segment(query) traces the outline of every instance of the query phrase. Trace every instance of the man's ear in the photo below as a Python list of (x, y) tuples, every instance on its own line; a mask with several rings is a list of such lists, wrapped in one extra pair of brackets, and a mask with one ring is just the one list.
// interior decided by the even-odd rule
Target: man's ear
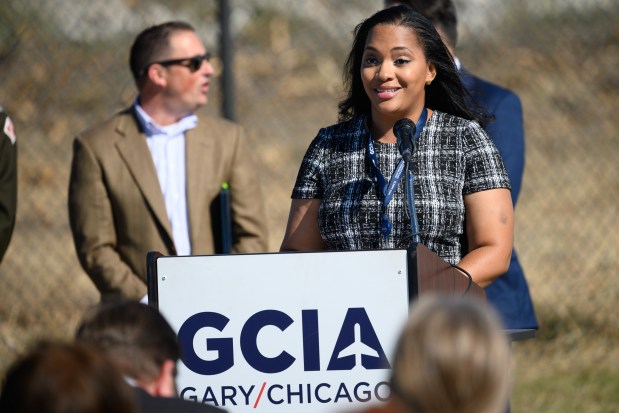
[(161, 87), (165, 86), (167, 82), (166, 72), (164, 67), (160, 65), (156, 64), (151, 64), (148, 68), (146, 75), (147, 75), (151, 83)]
[(155, 387), (155, 396), (160, 397), (177, 397), (177, 392), (175, 379), (176, 375), (176, 362), (170, 359), (166, 359), (160, 368), (159, 374), (156, 380)]

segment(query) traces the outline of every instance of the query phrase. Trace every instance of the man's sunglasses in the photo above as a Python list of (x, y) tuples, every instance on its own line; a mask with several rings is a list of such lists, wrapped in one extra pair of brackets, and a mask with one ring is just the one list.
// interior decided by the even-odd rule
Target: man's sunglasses
[(188, 68), (191, 73), (198, 71), (202, 66), (203, 61), (209, 61), (211, 57), (210, 51), (202, 55), (201, 55), (190, 58), (167, 60), (155, 62), (148, 64), (145, 68), (140, 71), (140, 76), (144, 75), (150, 66), (154, 64), (158, 64), (162, 66), (166, 67), (174, 65), (180, 65)]

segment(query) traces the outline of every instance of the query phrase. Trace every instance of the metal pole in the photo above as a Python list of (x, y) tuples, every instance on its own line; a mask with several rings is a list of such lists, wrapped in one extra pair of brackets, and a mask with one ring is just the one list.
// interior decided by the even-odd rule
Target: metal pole
[(234, 83), (233, 66), (233, 49), (230, 25), (230, 5), (228, 0), (219, 0), (220, 39), (220, 54), (223, 66), (221, 78), (222, 96), (222, 113), (223, 117), (235, 121)]

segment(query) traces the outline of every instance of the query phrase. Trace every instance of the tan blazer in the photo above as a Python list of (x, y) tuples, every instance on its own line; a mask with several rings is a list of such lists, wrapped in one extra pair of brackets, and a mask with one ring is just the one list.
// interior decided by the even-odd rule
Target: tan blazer
[[(138, 299), (146, 295), (146, 256), (149, 251), (158, 251), (166, 255), (175, 255), (171, 228), (153, 161), (144, 135), (140, 130), (132, 108), (127, 108), (102, 124), (75, 137), (69, 191), (69, 217), (77, 254), (81, 264), (105, 299), (115, 295)], [(186, 133), (186, 177), (188, 214), (192, 255), (214, 254), (213, 219), (210, 212), (211, 204), (219, 193), (222, 182), (229, 182), (235, 243), (232, 249), (236, 252), (264, 252), (268, 249), (265, 213), (256, 170), (247, 147), (243, 129), (238, 125), (219, 118), (200, 115), (197, 126)]]

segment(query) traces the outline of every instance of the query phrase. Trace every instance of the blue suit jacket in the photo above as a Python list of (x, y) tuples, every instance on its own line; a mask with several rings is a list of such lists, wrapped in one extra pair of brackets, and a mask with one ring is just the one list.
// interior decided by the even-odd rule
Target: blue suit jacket
[[(515, 207), (520, 192), (525, 161), (525, 148), (521, 100), (514, 92), (476, 77), (462, 68), (460, 72), (464, 85), (477, 103), (481, 104), (494, 119), (484, 128), (495, 144), (502, 157), (510, 179), (512, 188), (512, 200)], [(506, 328), (511, 329), (538, 328), (538, 326), (528, 286), (521, 266), (514, 249), (512, 253), (511, 262), (507, 273), (500, 277), (485, 289), (488, 301), (496, 308), (501, 316)]]

